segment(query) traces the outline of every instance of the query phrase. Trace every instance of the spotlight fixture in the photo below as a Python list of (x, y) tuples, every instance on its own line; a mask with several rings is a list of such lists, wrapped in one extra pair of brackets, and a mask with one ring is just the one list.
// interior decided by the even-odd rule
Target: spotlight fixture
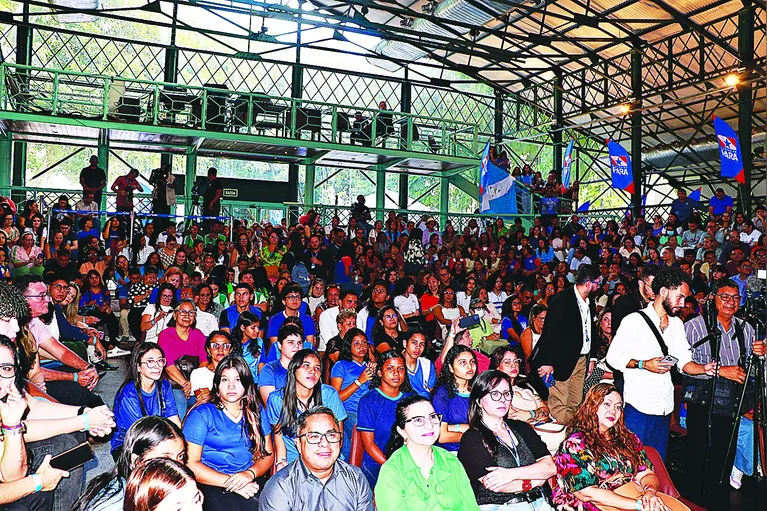
[(740, 79), (737, 73), (730, 73), (724, 77), (724, 81), (725, 85), (729, 88), (733, 88), (735, 87), (739, 84), (740, 80)]
[(411, 28), (414, 21), (414, 18), (410, 17), (408, 17), (400, 20), (400, 26), (406, 28)]
[(619, 110), (619, 111), (621, 115), (625, 115), (629, 114), (631, 110), (631, 105), (628, 103), (627, 103), (620, 105)]
[(421, 6), (421, 11), (426, 14), (432, 14), (436, 11), (435, 10), (439, 4), (439, 1), (435, 0), (429, 0)]

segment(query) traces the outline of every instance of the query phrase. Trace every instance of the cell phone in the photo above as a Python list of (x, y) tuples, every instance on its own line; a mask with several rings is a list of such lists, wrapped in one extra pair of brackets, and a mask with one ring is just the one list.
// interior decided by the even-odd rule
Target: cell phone
[(464, 317), (460, 319), (459, 323), (459, 327), (464, 329), (469, 328), (476, 326), (480, 323), (480, 319), (478, 315), (474, 314), (475, 315), (469, 315)]
[(675, 365), (678, 363), (678, 359), (675, 357), (671, 355), (666, 355), (661, 359), (661, 363), (671, 365)]
[(89, 461), (94, 458), (94, 454), (92, 450), (91, 445), (87, 442), (85, 442), (69, 450), (55, 456), (51, 458), (50, 463), (51, 467), (65, 471), (69, 471), (82, 466)]
[(548, 374), (544, 377), (543, 381), (547, 388), (554, 386), (556, 382), (554, 378), (553, 374)]

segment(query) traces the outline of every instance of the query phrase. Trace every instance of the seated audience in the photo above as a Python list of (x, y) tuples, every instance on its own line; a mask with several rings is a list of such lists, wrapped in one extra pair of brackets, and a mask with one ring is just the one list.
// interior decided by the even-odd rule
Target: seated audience
[(192, 371), (189, 379), (195, 399), (195, 403), (204, 403), (210, 401), (210, 391), (213, 386), (213, 382), (215, 371), (218, 365), (226, 356), (230, 355), (233, 351), (238, 354), (233, 346), (233, 342), (229, 334), (221, 330), (217, 330), (208, 335), (205, 344), (205, 349), (208, 355), (207, 362)]
[(171, 510), (202, 511), (204, 498), (195, 481), (194, 475), (191, 470), (179, 462), (166, 458), (155, 458), (137, 466), (131, 474), (127, 482), (124, 502), (124, 509), (134, 511), (167, 511)]
[(474, 351), (464, 345), (456, 345), (449, 350), (432, 395), (432, 401), (435, 409), (442, 417), (438, 439), (441, 447), (449, 451), (457, 451), (461, 437), (468, 429), (469, 397), (473, 383), (477, 375), (476, 358)]

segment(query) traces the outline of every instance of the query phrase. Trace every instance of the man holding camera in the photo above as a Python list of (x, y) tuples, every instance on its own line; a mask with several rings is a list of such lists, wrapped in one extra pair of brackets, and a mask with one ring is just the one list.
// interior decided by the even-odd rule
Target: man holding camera
[(116, 193), (116, 210), (119, 212), (131, 212), (133, 209), (133, 191), (144, 192), (142, 185), (138, 181), (139, 171), (136, 169), (131, 169), (127, 175), (118, 177), (112, 185), (111, 190)]
[[(752, 355), (763, 357), (767, 351), (764, 340), (755, 340), (755, 329), (746, 322), (734, 317), (740, 307), (739, 285), (730, 279), (720, 279), (712, 284), (712, 297), (716, 310), (716, 327), (721, 332), (720, 361), (716, 383), (718, 396), (728, 395), (732, 397), (721, 402), (718, 398), (711, 415), (711, 433), (714, 440), (709, 450), (708, 431), (709, 405), (696, 398), (707, 390), (710, 394), (711, 378), (689, 378), (684, 381), (683, 394), (687, 407), (687, 431), (688, 487), (692, 500), (702, 505), (705, 492), (706, 507), (715, 511), (729, 509), (729, 490), (726, 484), (719, 484), (724, 468), (732, 465), (732, 459), (726, 460), (729, 439), (733, 431), (736, 406), (746, 380), (746, 363)], [(701, 315), (690, 320), (683, 326), (692, 352), (692, 360), (701, 365), (710, 363), (712, 359), (711, 353), (716, 340), (709, 336), (709, 329), (713, 330), (714, 325), (707, 325), (705, 318)], [(747, 419), (754, 402), (754, 389), (749, 385), (742, 411)], [(738, 471), (731, 476), (732, 485), (737, 487), (743, 474)], [(758, 363), (765, 364), (763, 358)]]

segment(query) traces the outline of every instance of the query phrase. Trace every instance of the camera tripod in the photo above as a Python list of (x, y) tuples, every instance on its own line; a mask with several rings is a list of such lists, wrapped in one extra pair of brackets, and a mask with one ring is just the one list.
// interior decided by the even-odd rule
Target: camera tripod
[[(755, 391), (755, 397), (752, 420), (753, 428), (752, 474), (759, 482), (759, 473), (761, 468), (761, 483), (767, 492), (767, 466), (765, 458), (765, 448), (767, 440), (767, 385), (764, 366), (765, 362), (762, 358), (752, 354), (748, 360), (746, 370), (746, 377), (735, 414), (733, 418), (734, 426), (729, 439), (726, 460), (731, 460), (733, 446), (736, 442), (738, 436), (744, 410), (744, 405), (749, 382), (753, 377), (753, 387)], [(747, 310), (745, 320), (754, 319), (755, 333), (755, 341), (764, 337), (765, 328), (761, 318), (751, 315)], [(720, 484), (725, 484), (729, 477), (730, 465), (726, 464), (721, 475)], [(754, 509), (764, 509), (759, 504), (759, 485), (757, 485), (754, 497)]]

